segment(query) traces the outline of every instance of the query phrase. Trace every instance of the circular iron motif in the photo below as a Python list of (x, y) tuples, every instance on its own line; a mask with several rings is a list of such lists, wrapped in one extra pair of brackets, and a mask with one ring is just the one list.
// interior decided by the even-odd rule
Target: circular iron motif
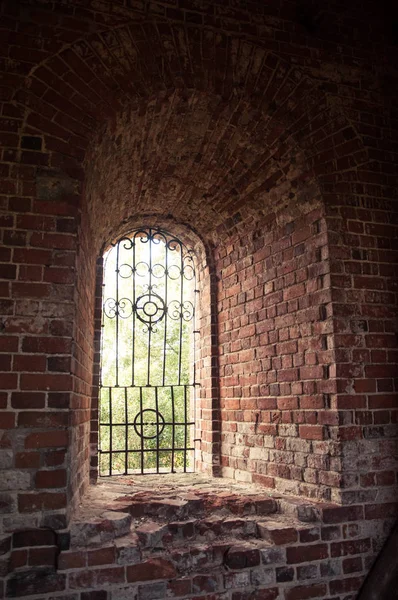
[(141, 296), (137, 299), (135, 307), (138, 319), (144, 323), (150, 326), (160, 321), (164, 318), (166, 309), (164, 301), (160, 296), (151, 292)]
[[(165, 426), (165, 421), (163, 416), (160, 412), (153, 409), (145, 409), (136, 414), (133, 424), (134, 428), (137, 435), (145, 439), (153, 439), (161, 435)], [(154, 416), (153, 416), (148, 413), (154, 413)]]

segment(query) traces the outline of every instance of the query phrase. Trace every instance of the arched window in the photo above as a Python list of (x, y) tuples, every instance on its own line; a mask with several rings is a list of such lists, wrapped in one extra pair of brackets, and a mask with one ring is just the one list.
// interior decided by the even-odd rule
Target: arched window
[(157, 228), (141, 228), (118, 240), (104, 255), (104, 266), (99, 414), (99, 474), (103, 476), (134, 473), (161, 473), (194, 470), (195, 367), (194, 347), (196, 279), (193, 253), (176, 236)]

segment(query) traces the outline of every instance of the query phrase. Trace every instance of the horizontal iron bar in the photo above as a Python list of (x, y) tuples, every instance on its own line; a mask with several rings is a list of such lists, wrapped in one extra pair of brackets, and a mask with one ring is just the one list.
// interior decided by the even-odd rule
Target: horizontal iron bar
[(117, 388), (118, 389), (143, 389), (154, 388), (152, 389), (159, 388), (176, 388), (180, 387), (183, 388), (194, 387), (201, 384), (197, 383), (192, 383), (188, 384), (176, 384), (154, 385), (146, 385), (140, 386), (136, 385), (132, 386), (126, 386), (116, 385), (110, 386), (100, 385), (100, 389), (108, 389), (108, 390)]
[[(106, 423), (100, 422), (99, 425), (104, 426), (130, 426), (135, 427), (133, 426), (139, 427), (142, 425), (152, 425), (156, 424), (156, 420), (152, 422), (136, 423), (132, 422), (124, 423)], [(196, 424), (193, 422), (167, 422), (159, 421), (158, 423), (163, 426), (170, 425), (186, 426)]]
[(168, 470), (164, 467), (160, 467), (158, 471), (153, 468), (153, 470), (149, 470), (152, 468), (145, 469), (143, 472), (138, 469), (129, 469), (127, 473), (123, 472), (119, 472), (110, 474), (109, 473), (105, 474), (100, 474), (100, 477), (104, 478), (109, 477), (131, 475), (138, 475), (142, 476), (151, 475), (163, 475), (170, 474), (170, 475), (182, 473), (194, 473), (194, 469), (186, 469), (184, 472), (184, 469), (180, 467), (176, 468), (172, 471)]
[[(159, 448), (159, 450), (155, 449), (145, 449), (127, 450), (127, 453), (133, 453), (150, 452), (154, 453), (161, 452), (170, 452), (174, 449), (170, 448)], [(125, 454), (126, 450), (117, 450), (107, 451), (99, 449), (99, 454)], [(189, 447), (187, 448), (174, 448), (175, 452), (179, 451), (183, 452), (188, 451), (193, 451), (196, 449), (193, 447)]]

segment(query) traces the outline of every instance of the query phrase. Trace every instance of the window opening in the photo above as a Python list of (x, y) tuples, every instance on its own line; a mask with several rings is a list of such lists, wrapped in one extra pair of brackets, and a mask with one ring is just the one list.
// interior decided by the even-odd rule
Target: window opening
[(194, 347), (196, 282), (193, 251), (189, 249), (175, 236), (158, 228), (136, 229), (116, 242), (104, 256), (104, 264), (99, 411), (99, 471), (101, 476), (107, 476), (134, 473), (161, 473), (194, 471), (195, 365)]

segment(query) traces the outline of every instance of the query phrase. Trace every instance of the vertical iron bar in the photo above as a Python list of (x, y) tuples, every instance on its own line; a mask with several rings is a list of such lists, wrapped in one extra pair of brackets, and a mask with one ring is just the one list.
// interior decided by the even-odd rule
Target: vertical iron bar
[[(103, 281), (102, 288), (102, 308), (101, 331), (100, 354), (100, 362), (99, 383), (99, 387), (101, 391), (101, 389), (103, 384), (102, 377), (103, 353), (104, 347), (104, 329), (105, 325), (104, 294), (105, 284)], [(105, 268), (104, 270), (103, 276), (105, 279)]]
[(172, 414), (172, 446), (171, 467), (171, 472), (174, 473), (175, 471), (174, 467), (175, 455), (175, 407), (174, 386), (172, 385), (170, 386), (171, 392)]
[(181, 385), (181, 373), (182, 351), (182, 342), (183, 312), (183, 277), (184, 279), (183, 272), (183, 248), (181, 243), (180, 246), (180, 254), (181, 252), (180, 267), (181, 271), (180, 278), (180, 317), (179, 322), (180, 320), (179, 344), (179, 350), (178, 371), (178, 385)]
[(141, 434), (140, 438), (141, 442), (141, 474), (145, 473), (144, 472), (144, 440), (143, 435), (144, 431), (143, 418), (143, 403), (142, 386), (140, 386), (140, 404), (141, 424)]
[(187, 462), (187, 421), (188, 423), (187, 414), (187, 387), (188, 386), (184, 385), (184, 418), (185, 422), (184, 427), (184, 473), (186, 472)]
[(112, 420), (113, 422), (112, 407), (112, 389), (114, 389), (110, 387), (109, 390), (109, 411), (110, 425), (109, 423), (110, 435), (109, 448), (110, 452), (109, 455), (110, 459), (109, 468), (109, 475), (112, 475), (112, 454), (113, 446), (112, 442), (113, 432)]
[(117, 245), (116, 269), (116, 315), (115, 313), (116, 321), (116, 386), (114, 387), (118, 387), (119, 383), (119, 366), (118, 362), (119, 328), (119, 255), (120, 241)]
[[(193, 386), (191, 390), (190, 398), (193, 399), (193, 407), (190, 406), (192, 416), (193, 426), (191, 426), (191, 439), (195, 440), (197, 437), (196, 420), (197, 416), (196, 412), (197, 408), (197, 399), (196, 378), (196, 369), (197, 345), (195, 337), (195, 332), (198, 331), (197, 325), (196, 306), (196, 298), (198, 293), (197, 286), (196, 272), (194, 269), (193, 286), (192, 296), (193, 302), (193, 309), (194, 313), (192, 326), (191, 329), (191, 344), (193, 341), (193, 368), (192, 372), (193, 376), (192, 380)], [(190, 445), (194, 448), (192, 460), (192, 470), (195, 471), (196, 451), (195, 442), (192, 440)]]
[(166, 357), (167, 349), (166, 351), (167, 343), (167, 323), (168, 315), (167, 311), (168, 303), (167, 305), (168, 297), (168, 291), (167, 287), (168, 281), (168, 246), (167, 239), (166, 237), (165, 252), (165, 293), (164, 304), (165, 308), (164, 325), (164, 341), (163, 360), (162, 383), (163, 386), (165, 386), (166, 361)]
[(158, 388), (156, 385), (155, 390), (155, 398), (156, 420), (156, 430), (157, 434), (156, 439), (156, 471), (158, 475), (159, 473), (159, 411), (158, 392)]
[(124, 390), (125, 410), (125, 474), (129, 473), (128, 472), (128, 421), (129, 423), (128, 414), (128, 410), (127, 393), (127, 389), (125, 386)]
[[(149, 229), (148, 237), (149, 251), (149, 288), (148, 286), (149, 294), (149, 302), (151, 301), (152, 287), (152, 235), (152, 231), (153, 230)], [(150, 384), (150, 371), (151, 349), (152, 325), (151, 320), (148, 326), (148, 349), (147, 372), (147, 386), (151, 385)]]
[(104, 327), (105, 319), (104, 300), (105, 278), (105, 273), (106, 261), (103, 261), (102, 284), (102, 293), (101, 304), (102, 308), (101, 321), (101, 329), (100, 352), (99, 379), (98, 409), (98, 449), (97, 447), (99, 466), (99, 476), (101, 476), (102, 457), (101, 448), (102, 450), (101, 431), (101, 411), (103, 399), (102, 398), (102, 387), (103, 383), (102, 378), (102, 373), (104, 337)]
[(135, 310), (136, 294), (135, 285), (136, 253), (136, 238), (134, 235), (133, 244), (133, 268), (132, 272), (133, 288), (133, 308), (132, 315), (133, 319), (132, 326), (132, 387), (134, 386), (135, 380), (135, 359), (134, 361), (135, 353)]
[(98, 475), (101, 476), (102, 454), (101, 450), (102, 446), (101, 435), (102, 428), (101, 409), (102, 402), (101, 395), (101, 387), (99, 390), (99, 402), (98, 423), (98, 446), (97, 450), (98, 458)]

